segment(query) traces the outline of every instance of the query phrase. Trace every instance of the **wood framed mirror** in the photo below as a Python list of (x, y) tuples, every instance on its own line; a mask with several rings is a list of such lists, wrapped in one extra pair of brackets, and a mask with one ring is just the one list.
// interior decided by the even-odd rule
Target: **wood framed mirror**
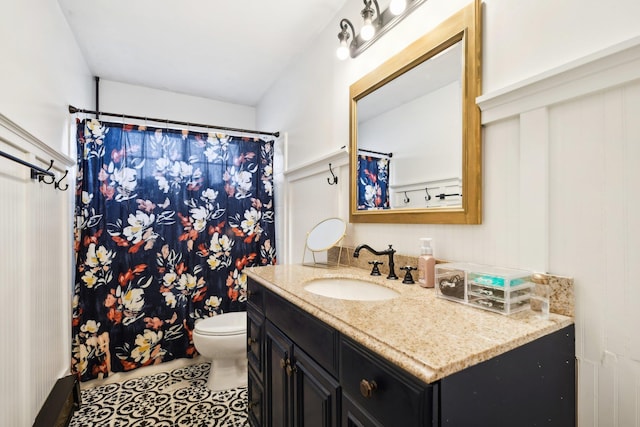
[(395, 223), (478, 224), (482, 222), (482, 149), (480, 112), (475, 99), (481, 94), (481, 2), (476, 0), (350, 86), (350, 222)]

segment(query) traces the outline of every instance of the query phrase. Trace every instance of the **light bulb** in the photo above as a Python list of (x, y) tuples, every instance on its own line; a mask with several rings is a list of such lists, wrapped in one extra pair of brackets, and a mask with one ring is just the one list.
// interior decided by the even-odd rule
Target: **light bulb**
[(360, 33), (361, 38), (365, 41), (371, 40), (373, 38), (375, 31), (375, 29), (370, 19), (366, 19), (364, 25), (361, 30)]
[(389, 6), (389, 9), (392, 14), (397, 16), (398, 15), (402, 13), (406, 8), (406, 0), (392, 0)]
[(348, 58), (349, 54), (349, 49), (347, 46), (346, 41), (342, 41), (336, 51), (336, 55), (339, 60), (344, 60)]

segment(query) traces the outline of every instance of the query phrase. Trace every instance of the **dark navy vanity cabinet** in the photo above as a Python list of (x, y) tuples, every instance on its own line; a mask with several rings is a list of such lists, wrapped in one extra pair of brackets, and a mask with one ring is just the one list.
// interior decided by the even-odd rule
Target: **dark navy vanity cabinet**
[(440, 426), (472, 427), (575, 426), (575, 382), (574, 327), (570, 326), (487, 361), (463, 370), (430, 384), (425, 383), (271, 291), (250, 278), (248, 282), (248, 346), (249, 374), (248, 395), (249, 421), (252, 426), (279, 427), (433, 427)]
[(250, 280), (248, 284), (248, 334), (249, 374), (248, 399), (250, 424), (254, 426), (339, 426), (342, 394), (338, 379), (338, 332), (293, 305)]

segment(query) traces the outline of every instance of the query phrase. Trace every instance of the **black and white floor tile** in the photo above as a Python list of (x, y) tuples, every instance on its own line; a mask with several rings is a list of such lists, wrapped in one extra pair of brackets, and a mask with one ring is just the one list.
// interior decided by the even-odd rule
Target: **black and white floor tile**
[(102, 385), (81, 390), (82, 405), (71, 420), (70, 427), (243, 427), (248, 426), (247, 415), (247, 387), (215, 392), (209, 390), (206, 383), (209, 371), (209, 363), (200, 363), (152, 375), (134, 378), (121, 382)]

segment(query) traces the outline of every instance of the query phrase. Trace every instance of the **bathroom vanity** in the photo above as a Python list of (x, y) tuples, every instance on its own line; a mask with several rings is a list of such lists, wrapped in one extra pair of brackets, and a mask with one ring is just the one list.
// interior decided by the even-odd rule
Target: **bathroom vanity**
[[(252, 426), (380, 426), (399, 427), (422, 426), (575, 426), (575, 372), (573, 318), (554, 314), (542, 320), (529, 311), (506, 316), (474, 309), (436, 298), (433, 290), (368, 276), (366, 271), (355, 268), (319, 269), (296, 265), (248, 268), (248, 342), (249, 376), (248, 395), (249, 419)], [(318, 295), (305, 290), (306, 284), (319, 277), (346, 277), (372, 281), (395, 290), (397, 297), (382, 301), (345, 300)]]

